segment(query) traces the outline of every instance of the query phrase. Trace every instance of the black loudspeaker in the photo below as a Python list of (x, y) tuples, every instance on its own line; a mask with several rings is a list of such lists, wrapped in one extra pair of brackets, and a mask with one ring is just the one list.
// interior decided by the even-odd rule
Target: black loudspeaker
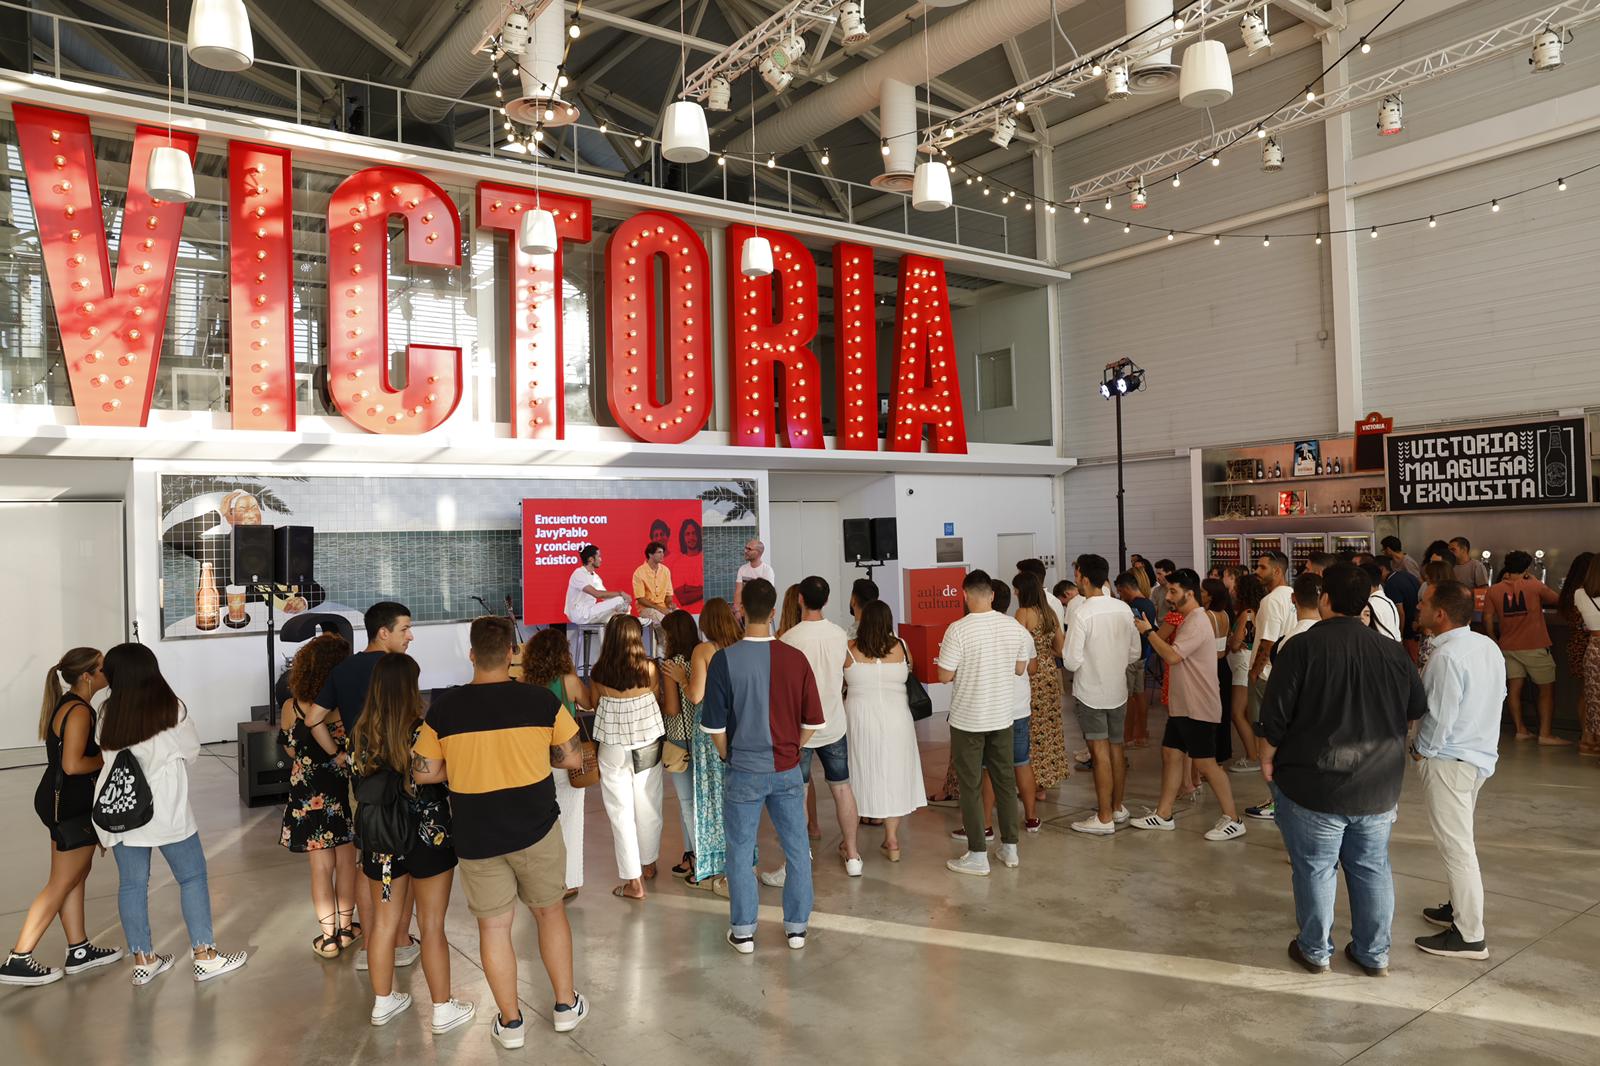
[(879, 561), (898, 560), (897, 534), (897, 523), (895, 517), (882, 517), (870, 519), (872, 557)]
[(304, 590), (312, 583), (314, 564), (314, 527), (296, 525), (276, 527), (273, 559), (276, 581), (281, 584), (299, 586)]
[(251, 721), (237, 723), (238, 756), (238, 784), (240, 801), (247, 807), (282, 801), (288, 794), (290, 770), (287, 757), (279, 745), (277, 725), (272, 722)]
[(868, 519), (844, 519), (843, 523), (844, 559), (846, 563), (856, 563), (872, 559), (872, 542), (871, 525)]
[(274, 527), (262, 525), (237, 525), (232, 528), (231, 561), (231, 584), (248, 586), (269, 583), (275, 581), (274, 560)]

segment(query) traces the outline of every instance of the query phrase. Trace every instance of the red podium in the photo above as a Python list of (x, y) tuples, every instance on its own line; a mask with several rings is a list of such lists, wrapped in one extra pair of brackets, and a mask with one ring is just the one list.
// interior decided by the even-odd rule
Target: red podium
[(946, 627), (964, 614), (962, 582), (967, 572), (962, 566), (904, 570), (906, 617), (899, 628), (899, 635), (905, 642), (912, 657), (914, 674), (926, 684), (937, 682), (936, 655)]

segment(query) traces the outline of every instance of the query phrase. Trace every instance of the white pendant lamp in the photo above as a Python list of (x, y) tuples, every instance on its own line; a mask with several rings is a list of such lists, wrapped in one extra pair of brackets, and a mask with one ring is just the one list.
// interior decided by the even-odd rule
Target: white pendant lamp
[(551, 255), (556, 252), (558, 245), (555, 220), (551, 212), (538, 207), (526, 209), (518, 224), (518, 246), (523, 253), (535, 255)]
[(194, 0), (188, 29), (187, 52), (189, 58), (202, 66), (226, 72), (239, 72), (252, 66), (254, 60), (253, 41), (249, 18), (243, 0)]
[(947, 209), (952, 205), (951, 183), (948, 168), (942, 161), (924, 161), (916, 167), (913, 191), (913, 208), (919, 211), (929, 212)]
[(158, 146), (151, 151), (146, 178), (147, 191), (152, 198), (158, 201), (172, 203), (187, 203), (193, 200), (195, 191), (192, 163), (187, 153), (178, 148), (170, 146)]
[(1189, 46), (1184, 53), (1179, 81), (1179, 100), (1184, 106), (1200, 109), (1214, 107), (1226, 102), (1233, 96), (1233, 84), (1226, 46), (1220, 40), (1201, 40)]
[(771, 244), (767, 238), (753, 235), (745, 240), (742, 247), (741, 262), (741, 273), (747, 278), (757, 278), (769, 276), (773, 271), (773, 260)]
[(662, 154), (667, 160), (677, 163), (697, 163), (709, 156), (709, 136), (705, 114), (700, 104), (690, 100), (678, 100), (668, 106), (663, 127)]

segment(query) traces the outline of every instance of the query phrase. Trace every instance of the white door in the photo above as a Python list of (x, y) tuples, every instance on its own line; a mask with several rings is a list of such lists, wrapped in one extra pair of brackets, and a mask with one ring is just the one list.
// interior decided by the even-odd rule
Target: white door
[(104, 650), (126, 639), (127, 615), (125, 586), (123, 505), (118, 502), (0, 502), (0, 581), (16, 611), (25, 612), (26, 623), (7, 627), (5, 669), (0, 672), (0, 749), (36, 745), (41, 689), (46, 672), (70, 647), (91, 646)]
[[(780, 600), (788, 587), (809, 575), (820, 575), (830, 583), (831, 593), (825, 616), (843, 626), (848, 618), (849, 581), (860, 574), (855, 571), (844, 572), (842, 532), (837, 501), (774, 501), (771, 505), (772, 527), (769, 550), (769, 560), (775, 572)], [(839, 583), (842, 577), (846, 578), (842, 588)]]
[(1035, 533), (1008, 533), (997, 535), (997, 571), (991, 575), (994, 579), (1004, 581), (1009, 583), (1017, 571), (1016, 565), (1020, 560), (1034, 557), (1035, 549)]
[(771, 526), (767, 539), (768, 549), (767, 559), (775, 574), (780, 608), (783, 593), (788, 584), (798, 579), (795, 575), (803, 576), (804, 560), (802, 552), (804, 538), (801, 532), (801, 514), (803, 505), (799, 502), (773, 501), (770, 506)]

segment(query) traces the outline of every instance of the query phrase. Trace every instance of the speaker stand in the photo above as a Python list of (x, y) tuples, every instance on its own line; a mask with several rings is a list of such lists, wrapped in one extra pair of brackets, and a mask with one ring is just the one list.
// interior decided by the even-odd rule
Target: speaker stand
[(268, 693), (267, 706), (276, 710), (275, 645), (276, 641), (275, 620), (275, 601), (276, 586), (272, 585), (256, 586), (265, 590), (265, 599), (267, 611), (266, 646), (268, 670)]
[(855, 565), (857, 569), (865, 571), (865, 575), (868, 580), (874, 580), (873, 575), (875, 569), (880, 568), (887, 564), (882, 561), (858, 561)]

